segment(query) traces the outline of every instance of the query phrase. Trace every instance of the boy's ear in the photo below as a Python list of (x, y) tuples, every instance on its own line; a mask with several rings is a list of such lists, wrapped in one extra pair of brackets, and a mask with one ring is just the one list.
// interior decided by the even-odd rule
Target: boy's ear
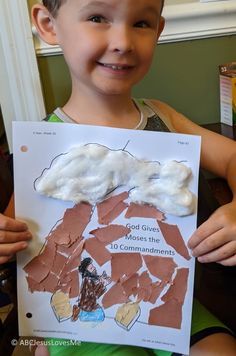
[(165, 26), (165, 19), (162, 15), (160, 18), (160, 20), (158, 26), (157, 36), (157, 40), (158, 40)]
[(54, 19), (45, 6), (44, 6), (40, 4), (37, 4), (32, 7), (31, 11), (31, 15), (32, 21), (37, 30), (38, 33), (41, 39), (45, 42), (51, 45), (54, 45), (58, 44), (57, 39), (56, 33), (54, 27)]

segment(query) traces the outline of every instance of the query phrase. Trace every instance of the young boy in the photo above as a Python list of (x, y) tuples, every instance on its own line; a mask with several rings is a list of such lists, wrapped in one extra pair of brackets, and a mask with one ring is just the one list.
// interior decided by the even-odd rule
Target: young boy
[[(234, 196), (232, 202), (219, 208), (213, 215), (198, 228), (189, 241), (189, 247), (201, 263), (216, 262), (226, 266), (236, 265), (236, 179), (236, 143), (232, 141), (198, 126), (165, 104), (156, 100), (134, 100), (131, 95), (132, 87), (144, 77), (150, 66), (157, 41), (164, 26), (164, 20), (161, 14), (164, 0), (99, 0), (43, 0), (43, 5), (39, 4), (32, 7), (32, 18), (41, 38), (49, 44), (59, 44), (63, 51), (72, 79), (72, 90), (70, 98), (63, 108), (59, 108), (49, 117), (47, 121), (70, 122), (81, 124), (107, 126), (120, 128), (161, 130), (200, 135), (202, 139), (201, 166), (219, 176), (226, 178)], [(210, 315), (196, 302), (193, 312), (191, 355), (236, 355), (236, 341), (222, 324)], [(26, 225), (9, 217), (0, 215), (0, 263), (6, 262), (17, 252), (27, 247), (27, 242), (32, 237)], [(149, 355), (150, 351), (135, 347), (86, 343), (82, 343), (81, 347), (50, 347), (50, 354), (72, 355), (81, 354), (92, 355)], [(155, 355), (171, 355), (171, 353), (157, 350), (150, 352)], [(41, 347), (36, 350), (37, 354), (47, 351)], [(10, 207), (6, 214), (10, 216)]]

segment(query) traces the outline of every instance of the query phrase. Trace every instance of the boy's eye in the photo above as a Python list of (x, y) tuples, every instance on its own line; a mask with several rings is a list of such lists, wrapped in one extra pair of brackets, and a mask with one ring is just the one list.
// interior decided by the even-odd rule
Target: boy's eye
[(108, 21), (102, 16), (100, 15), (93, 15), (95, 16), (90, 16), (88, 19), (89, 21), (97, 23), (104, 23)]
[(146, 21), (140, 21), (136, 23), (135, 23), (134, 27), (135, 25), (135, 27), (146, 28), (150, 27), (149, 23)]

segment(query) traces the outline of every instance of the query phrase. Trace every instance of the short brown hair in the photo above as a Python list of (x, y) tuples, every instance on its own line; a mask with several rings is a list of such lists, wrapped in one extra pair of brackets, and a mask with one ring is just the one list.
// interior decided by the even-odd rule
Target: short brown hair
[[(55, 17), (57, 13), (57, 12), (63, 3), (64, 3), (68, 0), (42, 0), (43, 5), (47, 8), (50, 13)], [(161, 11), (162, 11), (164, 3), (164, 0), (162, 0), (162, 4)]]
[(47, 8), (50, 13), (55, 17), (57, 13), (57, 12), (63, 3), (64, 3), (68, 0), (42, 0), (43, 5)]

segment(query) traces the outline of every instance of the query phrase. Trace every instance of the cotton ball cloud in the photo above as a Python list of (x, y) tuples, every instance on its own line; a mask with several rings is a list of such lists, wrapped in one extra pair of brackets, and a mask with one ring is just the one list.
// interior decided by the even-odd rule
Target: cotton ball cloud
[(191, 169), (185, 165), (174, 161), (170, 161), (162, 165), (158, 162), (150, 162), (138, 159), (132, 156), (129, 152), (122, 150), (112, 150), (104, 146), (97, 144), (89, 144), (72, 148), (68, 153), (56, 157), (49, 168), (44, 170), (42, 174), (35, 182), (35, 188), (38, 193), (51, 197), (59, 199), (78, 203), (83, 201), (95, 204), (103, 200), (107, 194), (119, 186), (126, 186), (130, 192), (129, 196), (131, 201), (139, 203), (145, 203), (153, 205), (165, 213), (181, 216), (188, 215), (194, 212), (196, 200), (194, 196), (188, 188), (188, 183), (191, 176)]
[(191, 169), (184, 164), (174, 161), (170, 161), (160, 166), (159, 179), (154, 179), (150, 181), (144, 186), (137, 187), (130, 191), (130, 196), (131, 200), (140, 203), (147, 203), (153, 205), (162, 211), (174, 215), (181, 216), (188, 215), (194, 212), (196, 203), (196, 200), (194, 196), (188, 188), (188, 182), (191, 176)]

